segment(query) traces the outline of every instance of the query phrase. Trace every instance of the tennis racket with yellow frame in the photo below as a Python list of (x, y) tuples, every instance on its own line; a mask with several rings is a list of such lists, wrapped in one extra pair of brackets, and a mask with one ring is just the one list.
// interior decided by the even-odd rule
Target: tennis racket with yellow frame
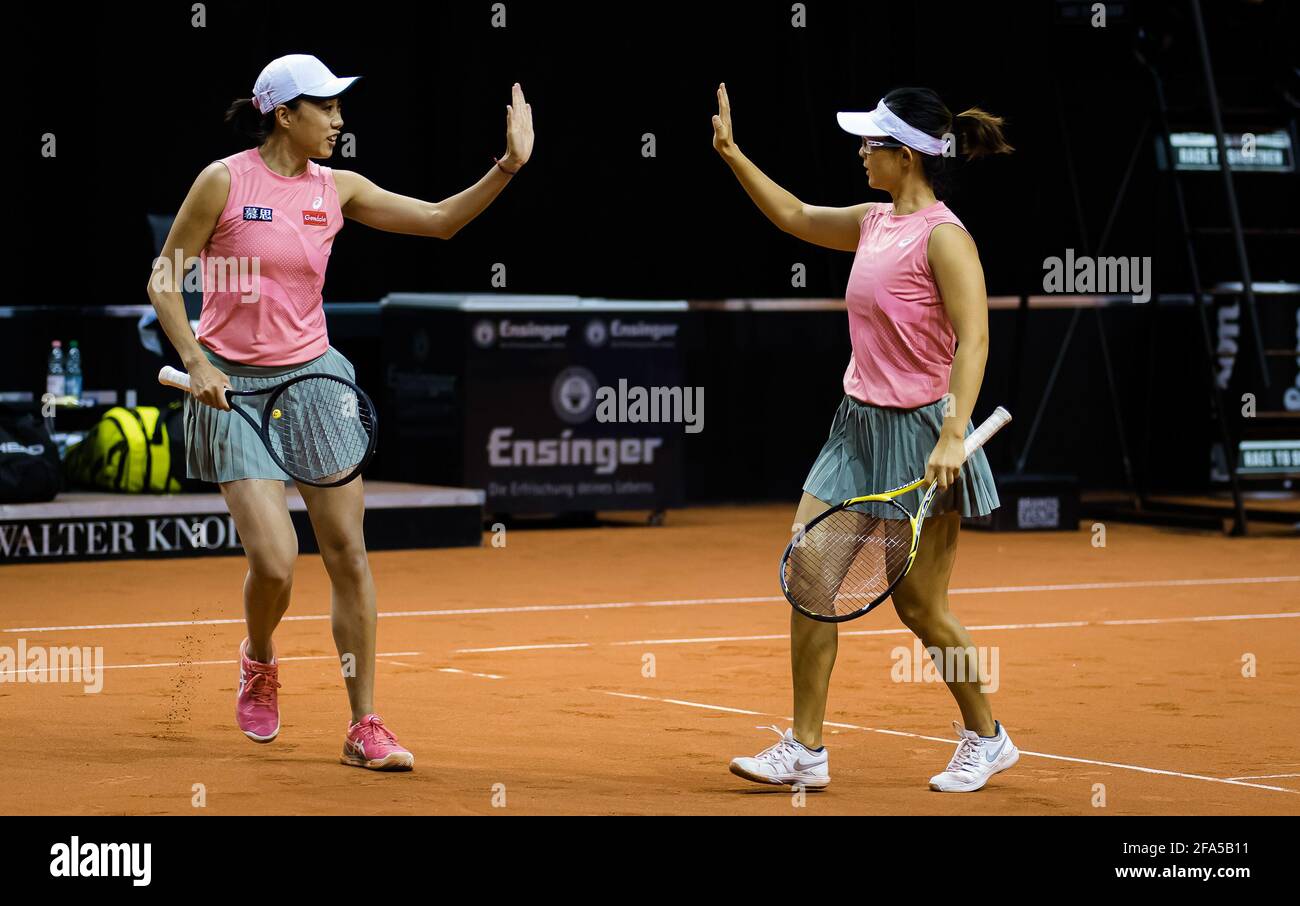
[[(780, 567), (781, 589), (791, 605), (803, 615), (822, 622), (842, 622), (864, 615), (886, 600), (910, 569), (916, 557), (921, 531), (939, 484), (932, 481), (914, 514), (897, 499), (920, 488), (926, 481), (923, 476), (898, 488), (845, 500), (821, 513), (795, 534), (782, 555)], [(1012, 419), (1008, 411), (1001, 406), (964, 440), (964, 462)]]

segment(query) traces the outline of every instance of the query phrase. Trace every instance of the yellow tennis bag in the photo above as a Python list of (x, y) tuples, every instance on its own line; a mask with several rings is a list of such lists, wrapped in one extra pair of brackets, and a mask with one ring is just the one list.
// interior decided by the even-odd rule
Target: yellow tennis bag
[(176, 493), (182, 490), (182, 483), (173, 473), (174, 464), (184, 474), (184, 440), (180, 406), (174, 403), (165, 413), (152, 406), (114, 407), (88, 432), (82, 441), (69, 449), (64, 462), (65, 476), (70, 484), (97, 489), (128, 493)]

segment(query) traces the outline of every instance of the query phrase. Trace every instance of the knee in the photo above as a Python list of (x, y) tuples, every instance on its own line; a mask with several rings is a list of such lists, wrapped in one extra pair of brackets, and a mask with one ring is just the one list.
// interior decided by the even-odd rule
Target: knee
[(900, 596), (895, 593), (894, 602), (896, 612), (906, 627), (923, 640), (942, 622), (942, 608), (934, 605), (932, 602), (921, 596)]
[(368, 580), (370, 576), (367, 553), (363, 545), (343, 545), (322, 550), (322, 557), (333, 581), (351, 584), (360, 584)]
[(294, 572), (294, 557), (260, 557), (250, 561), (250, 575), (259, 585), (281, 589), (291, 588)]
[(267, 586), (286, 589), (292, 585), (297, 554), (297, 544), (295, 538), (292, 543), (277, 546), (271, 549), (261, 549), (249, 552), (249, 560), (250, 576), (258, 583)]

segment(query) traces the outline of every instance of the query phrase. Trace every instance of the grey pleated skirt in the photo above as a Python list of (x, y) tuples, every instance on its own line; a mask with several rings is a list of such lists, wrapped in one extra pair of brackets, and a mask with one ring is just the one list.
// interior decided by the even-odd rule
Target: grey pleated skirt
[[(217, 483), (247, 479), (292, 480), (270, 456), (256, 430), (236, 413), (216, 409), (199, 402), (187, 393), (184, 403), (184, 415), (187, 477)], [(228, 376), (233, 390), (259, 390), (277, 385), (291, 376), (305, 372), (334, 374), (355, 382), (355, 369), (347, 358), (331, 346), (325, 353), (313, 360), (296, 365), (269, 367), (247, 365), (226, 360), (204, 347), (204, 351), (212, 364)], [(237, 404), (244, 407), (259, 421), (269, 395), (238, 398)]]
[[(911, 410), (874, 406), (846, 395), (837, 409), (828, 438), (804, 482), (803, 491), (831, 505), (853, 497), (889, 490), (909, 483), (925, 475), (927, 461), (940, 435), (945, 399)], [(986, 455), (981, 448), (963, 465), (957, 481), (936, 495), (929, 512), (934, 515), (957, 510), (962, 516), (978, 516), (990, 514), (1000, 503)], [(859, 507), (884, 518), (903, 518), (899, 512), (889, 505), (867, 504)], [(913, 512), (920, 503), (924, 488), (901, 496), (898, 501)], [(967, 424), (967, 436), (975, 429), (973, 423)]]

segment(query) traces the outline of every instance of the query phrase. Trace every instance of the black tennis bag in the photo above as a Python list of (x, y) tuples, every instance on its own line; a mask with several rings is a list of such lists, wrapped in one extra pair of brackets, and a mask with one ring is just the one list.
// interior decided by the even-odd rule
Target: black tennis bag
[(61, 467), (57, 449), (37, 410), (32, 405), (0, 404), (0, 503), (26, 503), (51, 501), (62, 490)]

